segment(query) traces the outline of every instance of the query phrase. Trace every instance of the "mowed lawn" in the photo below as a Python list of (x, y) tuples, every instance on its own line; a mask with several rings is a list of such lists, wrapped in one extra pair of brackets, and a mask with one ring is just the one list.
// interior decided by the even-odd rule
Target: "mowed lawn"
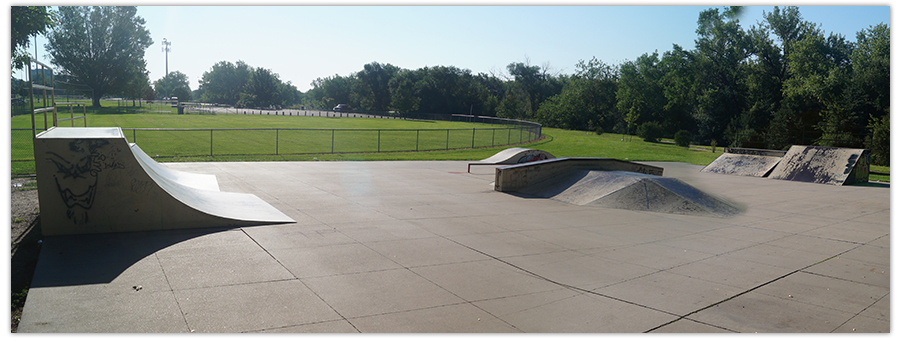
[[(341, 160), (347, 158), (336, 153), (430, 151), (506, 145), (532, 139), (533, 135), (516, 127), (498, 124), (439, 121), (365, 118), (221, 114), (214, 115), (141, 113), (137, 114), (88, 114), (88, 127), (121, 127), (129, 142), (137, 143), (144, 151), (162, 161), (251, 160)], [(11, 118), (11, 157), (13, 174), (33, 173), (33, 148), (30, 116), (25, 115)], [(61, 127), (73, 126), (69, 121), (58, 121)], [(43, 116), (35, 120), (38, 127), (43, 127)], [(74, 122), (75, 127), (83, 126), (83, 120), (79, 119)], [(401, 156), (391, 159), (409, 159)], [(59, 119), (69, 115), (60, 114)]]
[[(590, 132), (542, 128), (543, 139), (528, 143), (506, 145), (507, 141), (514, 143), (523, 135), (526, 139), (528, 134), (499, 125), (456, 122), (384, 119), (222, 114), (218, 115), (186, 115), (143, 113), (139, 114), (88, 114), (88, 127), (122, 127), (129, 142), (135, 142), (146, 152), (162, 162), (181, 161), (254, 161), (367, 160), (450, 160), (473, 161), (484, 159), (508, 147), (524, 147), (544, 150), (558, 157), (605, 157), (633, 161), (677, 161), (706, 166), (722, 153), (724, 149), (697, 145), (686, 148), (677, 146), (670, 142), (648, 143), (635, 136), (608, 133), (600, 135)], [(34, 174), (30, 116), (12, 117), (12, 128), (26, 128), (30, 130), (13, 130), (11, 136), (12, 174)], [(889, 168), (872, 165), (872, 171), (880, 171), (888, 175), (872, 175), (870, 179), (889, 182)], [(132, 131), (128, 128), (159, 128), (180, 129), (184, 131)], [(238, 131), (216, 130), (211, 134), (209, 129), (231, 129), (254, 128), (260, 131)], [(82, 126), (82, 120), (76, 120), (75, 126)], [(43, 120), (37, 119), (38, 126), (42, 128)], [(61, 121), (60, 126), (71, 126)]]

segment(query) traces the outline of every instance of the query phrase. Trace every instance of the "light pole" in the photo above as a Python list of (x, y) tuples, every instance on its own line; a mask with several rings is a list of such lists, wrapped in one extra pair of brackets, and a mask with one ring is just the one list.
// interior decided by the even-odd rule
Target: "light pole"
[(164, 37), (162, 44), (162, 49), (166, 54), (166, 70), (165, 68), (166, 73), (164, 77), (168, 75), (168, 61), (167, 57), (170, 50), (169, 46), (171, 45), (171, 42), (167, 41), (166, 37), (165, 39)]

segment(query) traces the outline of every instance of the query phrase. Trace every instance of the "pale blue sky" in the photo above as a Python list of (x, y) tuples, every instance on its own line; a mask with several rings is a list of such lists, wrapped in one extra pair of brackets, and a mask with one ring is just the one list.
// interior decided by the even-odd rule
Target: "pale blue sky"
[[(364, 64), (375, 61), (409, 69), (442, 65), (501, 75), (506, 73), (505, 65), (515, 62), (529, 62), (533, 65), (549, 65), (553, 72), (569, 74), (574, 72), (576, 63), (594, 57), (608, 64), (616, 65), (654, 51), (661, 53), (671, 50), (673, 42), (687, 49), (694, 49), (696, 22), (700, 12), (712, 6), (185, 6), (138, 6), (138, 15), (144, 18), (154, 43), (144, 53), (152, 82), (165, 74), (166, 64), (161, 42), (165, 38), (172, 43), (168, 58), (169, 71), (180, 71), (188, 75), (192, 89), (197, 88), (199, 79), (217, 62), (242, 60), (252, 66), (270, 69), (302, 91), (307, 91), (315, 78), (337, 75), (345, 76), (360, 70)], [(890, 6), (800, 6), (803, 19), (819, 24), (826, 33), (836, 32), (855, 42), (857, 32), (882, 22), (890, 24)], [(746, 29), (762, 20), (763, 11), (772, 12), (773, 6), (749, 6), (740, 22)], [(39, 36), (38, 43), (42, 51), (46, 40)]]

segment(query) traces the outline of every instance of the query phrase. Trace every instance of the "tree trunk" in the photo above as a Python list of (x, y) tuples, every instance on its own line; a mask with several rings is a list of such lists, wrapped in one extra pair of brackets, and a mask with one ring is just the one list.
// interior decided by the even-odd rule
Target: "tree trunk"
[(92, 106), (97, 108), (101, 107), (100, 102), (100, 96), (96, 95), (95, 94), (92, 98)]

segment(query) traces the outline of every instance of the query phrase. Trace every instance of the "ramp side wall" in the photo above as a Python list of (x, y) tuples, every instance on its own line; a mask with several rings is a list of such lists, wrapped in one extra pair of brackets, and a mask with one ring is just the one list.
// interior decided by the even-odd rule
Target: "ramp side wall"
[(576, 170), (626, 171), (661, 176), (664, 170), (659, 167), (607, 158), (592, 158), (566, 157), (496, 168), (494, 187), (496, 191), (507, 192), (512, 192), (548, 179), (557, 176)]

